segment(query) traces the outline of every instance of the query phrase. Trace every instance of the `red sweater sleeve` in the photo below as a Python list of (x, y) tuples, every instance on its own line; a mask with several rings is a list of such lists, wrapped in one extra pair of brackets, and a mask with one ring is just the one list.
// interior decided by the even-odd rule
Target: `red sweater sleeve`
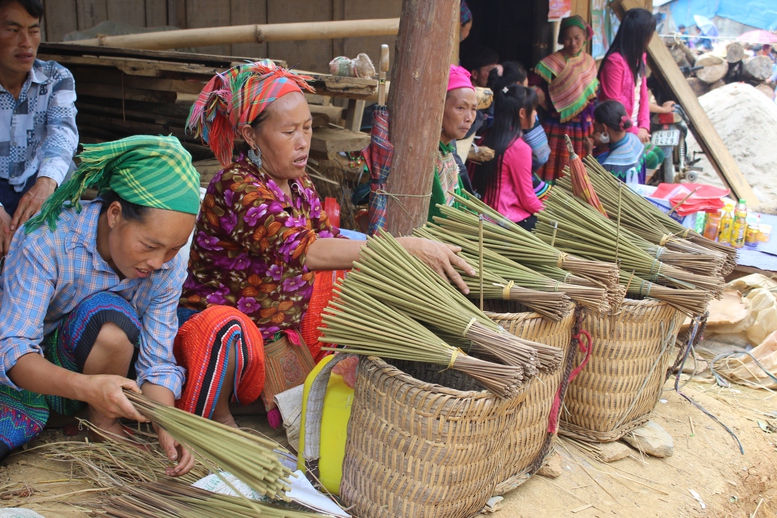
[(620, 102), (625, 105), (623, 93), (624, 83), (624, 74), (628, 70), (624, 67), (625, 63), (622, 59), (619, 54), (612, 54), (604, 60), (601, 66), (599, 97), (599, 101), (614, 100)]

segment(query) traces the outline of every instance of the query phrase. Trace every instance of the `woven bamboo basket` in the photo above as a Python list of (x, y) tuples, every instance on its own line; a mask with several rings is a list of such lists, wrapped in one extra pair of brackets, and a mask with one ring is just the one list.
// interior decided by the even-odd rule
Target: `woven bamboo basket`
[[(500, 313), (486, 312), (489, 317), (511, 333), (519, 337), (565, 349), (565, 358), (560, 369), (553, 373), (539, 375), (527, 389), (525, 400), (518, 413), (515, 427), (507, 434), (506, 441), (505, 462), (494, 494), (499, 495), (504, 494), (518, 487), (540, 468), (547, 454), (551, 451), (555, 434), (548, 433), (548, 420), (555, 396), (564, 377), (569, 375), (570, 369), (564, 368), (569, 360), (570, 352), (576, 345), (571, 342), (576, 319), (575, 304), (570, 304), (568, 310), (560, 321), (556, 322), (551, 321), (534, 312)], [(524, 309), (519, 306), (508, 309)]]
[(590, 314), (586, 320), (586, 327), (593, 339), (591, 356), (585, 368), (569, 385), (561, 415), (561, 434), (583, 440), (598, 442), (612, 442), (644, 424), (649, 420), (661, 394), (667, 368), (674, 350), (674, 344), (685, 316), (665, 303), (653, 300), (635, 300), (625, 299), (619, 311), (611, 314)]
[(349, 425), (340, 491), (341, 499), (351, 513), (362, 518), (403, 517), (426, 518), (464, 518), (478, 513), (493, 494), (504, 459), (504, 438), (514, 425), (526, 391), (514, 398), (502, 399), (483, 389), (477, 381), (457, 371), (441, 370), (439, 366), (395, 361), (390, 364), (380, 358), (370, 357), (360, 361)]

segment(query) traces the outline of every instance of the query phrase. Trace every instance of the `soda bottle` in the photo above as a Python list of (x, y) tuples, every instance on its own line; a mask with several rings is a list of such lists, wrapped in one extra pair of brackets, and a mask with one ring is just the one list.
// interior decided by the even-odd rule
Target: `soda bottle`
[(753, 248), (758, 246), (760, 239), (760, 213), (754, 217), (752, 215), (748, 217), (748, 222), (745, 242), (745, 246)]
[(734, 205), (728, 204), (724, 207), (724, 212), (720, 220), (719, 227), (718, 242), (726, 244), (730, 244), (731, 240), (733, 221), (733, 213)]
[(747, 229), (747, 210), (745, 200), (739, 200), (736, 211), (732, 228), (731, 243), (734, 248), (742, 248), (745, 242)]

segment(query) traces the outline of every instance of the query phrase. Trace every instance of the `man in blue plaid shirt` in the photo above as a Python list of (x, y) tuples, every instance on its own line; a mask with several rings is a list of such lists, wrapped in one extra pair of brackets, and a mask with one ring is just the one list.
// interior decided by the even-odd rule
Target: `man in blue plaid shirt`
[(43, 6), (40, 0), (0, 0), (0, 257), (7, 253), (13, 233), (41, 208), (43, 203), (63, 181), (71, 165), (78, 143), (78, 135), (75, 120), (75, 86), (72, 74), (64, 67), (53, 61), (39, 61), (36, 57), (41, 38), (41, 21)]

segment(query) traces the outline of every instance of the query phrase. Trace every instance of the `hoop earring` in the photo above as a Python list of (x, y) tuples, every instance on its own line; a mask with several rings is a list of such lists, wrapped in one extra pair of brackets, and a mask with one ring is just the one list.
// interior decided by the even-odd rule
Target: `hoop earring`
[(261, 152), (258, 148), (256, 150), (252, 149), (248, 149), (247, 155), (250, 161), (255, 165), (257, 169), (261, 169), (262, 165)]

